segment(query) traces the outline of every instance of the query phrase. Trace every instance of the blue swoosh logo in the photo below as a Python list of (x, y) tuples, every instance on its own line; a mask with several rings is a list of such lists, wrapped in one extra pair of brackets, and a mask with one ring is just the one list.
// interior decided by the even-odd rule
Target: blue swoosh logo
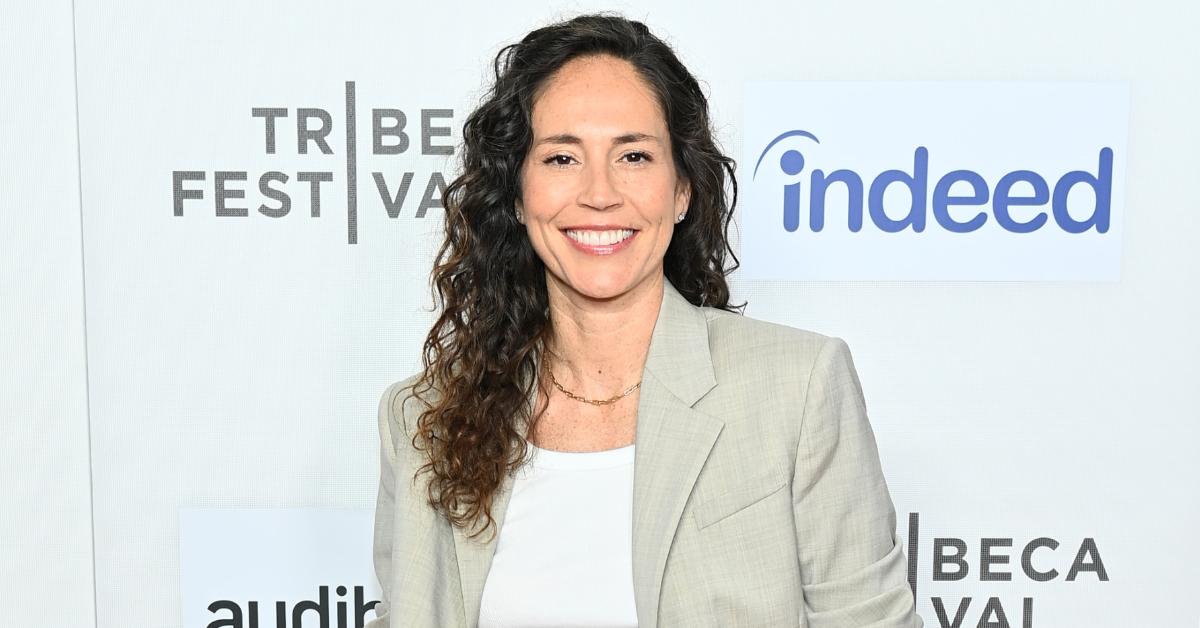
[(791, 130), (781, 134), (769, 142), (762, 152), (759, 157), (752, 175), (752, 179), (756, 176), (758, 168), (766, 154), (773, 146), (782, 140), (791, 137), (797, 136), (806, 137), (813, 140), (814, 142), (819, 143), (819, 140), (809, 132), (801, 130)]

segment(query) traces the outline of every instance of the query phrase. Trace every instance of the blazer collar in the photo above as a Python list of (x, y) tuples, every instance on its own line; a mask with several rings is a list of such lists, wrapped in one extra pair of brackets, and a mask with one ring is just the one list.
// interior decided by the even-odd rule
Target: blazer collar
[[(650, 342), (638, 401), (633, 496), (633, 577), (637, 612), (641, 628), (657, 628), (659, 600), (666, 560), (688, 496), (724, 423), (691, 407), (716, 385), (709, 345), (707, 319), (702, 309), (692, 304), (664, 277), (663, 297)], [(477, 628), (482, 594), (511, 493), (513, 478), (506, 474), (492, 501), (497, 534), (486, 533), (470, 540), (464, 530), (451, 526), (457, 557), (466, 628)], [(528, 407), (532, 408), (535, 397), (531, 396)]]

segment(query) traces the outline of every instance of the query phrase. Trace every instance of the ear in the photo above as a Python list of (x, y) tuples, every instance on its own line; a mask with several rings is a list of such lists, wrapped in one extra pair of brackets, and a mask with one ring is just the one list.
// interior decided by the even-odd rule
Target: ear
[(675, 206), (675, 215), (688, 210), (691, 193), (691, 188), (690, 181), (681, 178), (676, 187)]

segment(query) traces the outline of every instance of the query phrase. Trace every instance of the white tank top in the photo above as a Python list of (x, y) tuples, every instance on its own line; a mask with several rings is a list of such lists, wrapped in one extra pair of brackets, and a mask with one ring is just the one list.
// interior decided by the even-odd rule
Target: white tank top
[(534, 458), (517, 472), (494, 555), (482, 595), (479, 628), (636, 628), (637, 622), (632, 575), (632, 495), (635, 445), (593, 452), (565, 452), (543, 449), (529, 443)]

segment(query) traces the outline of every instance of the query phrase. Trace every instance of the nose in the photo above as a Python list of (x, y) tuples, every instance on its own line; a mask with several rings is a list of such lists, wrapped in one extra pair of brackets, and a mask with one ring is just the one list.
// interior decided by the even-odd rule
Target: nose
[(615, 183), (613, 170), (604, 158), (590, 160), (591, 164), (586, 167), (583, 174), (584, 180), (581, 187), (578, 202), (582, 205), (599, 210), (604, 210), (620, 205), (622, 201), (621, 194)]

